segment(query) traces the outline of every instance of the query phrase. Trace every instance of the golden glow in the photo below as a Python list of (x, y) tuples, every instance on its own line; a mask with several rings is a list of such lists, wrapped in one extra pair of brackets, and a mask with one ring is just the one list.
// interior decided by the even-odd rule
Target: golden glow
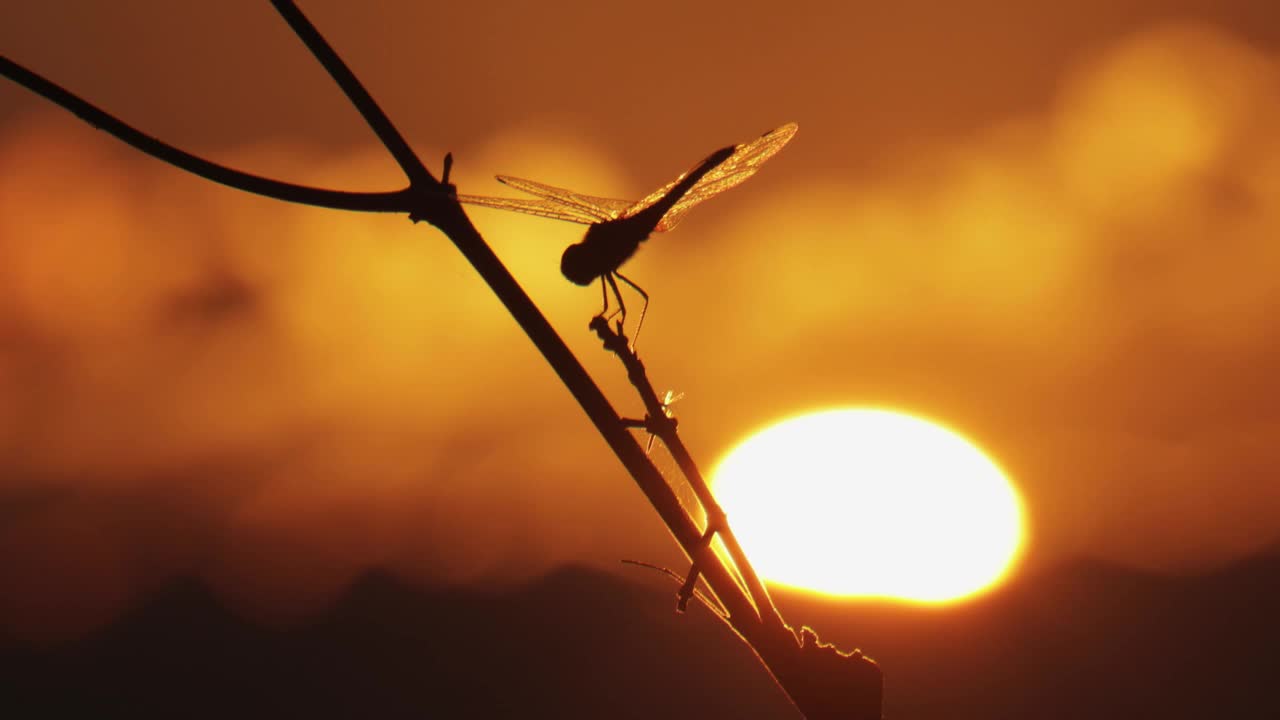
[(876, 409), (840, 409), (804, 415), (780, 422), (749, 437), (720, 462), (713, 476), (714, 491), (755, 568), (768, 581), (833, 595), (884, 597), (925, 602), (943, 602), (968, 596), (992, 585), (1008, 572), (1023, 543), (1024, 524), (1020, 500), (1000, 469), (969, 441), (942, 427), (908, 415)]
[[(491, 175), (503, 171), (606, 196), (640, 197), (707, 150), (788, 118), (824, 117), (750, 182), (692, 214), (675, 234), (646, 243), (626, 272), (653, 295), (641, 350), (655, 384), (688, 392), (681, 429), (699, 447), (731, 447), (715, 415), (770, 416), (781, 403), (874, 392), (956, 419), (997, 407), (981, 437), (1018, 457), (1025, 504), (1053, 508), (1035, 521), (1035, 560), (1050, 565), (1082, 553), (1153, 572), (1198, 572), (1274, 546), (1280, 531), (1280, 483), (1259, 481), (1280, 459), (1264, 391), (1280, 354), (1269, 332), (1280, 309), (1280, 55), (1225, 27), (1135, 28), (1135, 34), (1098, 42), (996, 82), (1017, 93), (1000, 99), (994, 84), (920, 93), (925, 53), (899, 47), (908, 76), (873, 63), (821, 63), (812, 94), (790, 82), (785, 107), (730, 121), (716, 90), (673, 123), (630, 111), (635, 92), (596, 93), (584, 115), (517, 73), (492, 73), (492, 63), (459, 63), (427, 84), (455, 95), (501, 79), (506, 89), (435, 124), (431, 100), (396, 104), (416, 113), (414, 147), (435, 169), (448, 146), (459, 193), (504, 193)], [(565, 562), (614, 568), (618, 557), (663, 559), (671, 540), (624, 476), (602, 442), (493, 295), (440, 233), (392, 215), (351, 214), (287, 205), (216, 187), (135, 152), (33, 97), (32, 112), (5, 113), (0, 129), (0, 456), (0, 561), (0, 633), (26, 637), (98, 624), (175, 577), (197, 573), (229, 603), (262, 617), (310, 617), (347, 579), (375, 566), (422, 584), (524, 580)], [(34, 15), (0, 24), (7, 54), (90, 96), (96, 82), (125, 94), (103, 104), (163, 138), (217, 150), (215, 160), (280, 179), (353, 191), (398, 188), (405, 178), (372, 136), (352, 127), (340, 95), (324, 82), (295, 94), (309, 130), (299, 135), (187, 112), (153, 83), (122, 83), (115, 63), (82, 64), (79, 80), (57, 72), (74, 58), (28, 26)], [(617, 404), (635, 402), (630, 386), (584, 323), (600, 306), (599, 290), (566, 283), (558, 265), (564, 247), (582, 238), (582, 227), (478, 207), (472, 215), (485, 238)], [(866, 94), (842, 92), (855, 65), (886, 79), (887, 102), (926, 97), (931, 105), (900, 105), (901, 131), (878, 135), (885, 114), (855, 112)], [(276, 103), (277, 89), (258, 84), (193, 84), (214, 110)], [(842, 566), (862, 544), (893, 547), (856, 501), (843, 508)], [(560, 69), (581, 59), (572, 42), (550, 47), (543, 36), (520, 56)], [(683, 67), (661, 52), (628, 82), (664, 81)], [(809, 517), (822, 510), (792, 482), (785, 506)], [(147, 73), (200, 70), (136, 52)], [(739, 73), (756, 89), (779, 80), (770, 74)], [(1029, 77), (1045, 81), (1031, 106), (1022, 90)], [(285, 41), (289, 63), (307, 60)], [(491, 36), (509, 50), (517, 34)]]

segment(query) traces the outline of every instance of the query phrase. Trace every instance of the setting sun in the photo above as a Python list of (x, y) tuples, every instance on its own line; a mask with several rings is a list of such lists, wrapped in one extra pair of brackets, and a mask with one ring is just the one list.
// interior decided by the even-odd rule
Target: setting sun
[(793, 417), (757, 432), (731, 451), (713, 472), (714, 491), (756, 570), (768, 581), (831, 595), (880, 597), (922, 602), (944, 602), (972, 595), (994, 584), (1009, 570), (1023, 543), (1024, 523), (1019, 497), (1000, 469), (974, 445), (950, 430), (911, 416), (879, 409), (840, 409)]

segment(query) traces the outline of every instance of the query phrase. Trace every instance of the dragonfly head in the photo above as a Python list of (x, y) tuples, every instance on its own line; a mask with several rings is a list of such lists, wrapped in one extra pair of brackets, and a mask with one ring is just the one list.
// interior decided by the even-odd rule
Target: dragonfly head
[(590, 286), (601, 273), (593, 253), (582, 243), (575, 243), (566, 248), (561, 259), (561, 270), (563, 275), (572, 282), (581, 286)]

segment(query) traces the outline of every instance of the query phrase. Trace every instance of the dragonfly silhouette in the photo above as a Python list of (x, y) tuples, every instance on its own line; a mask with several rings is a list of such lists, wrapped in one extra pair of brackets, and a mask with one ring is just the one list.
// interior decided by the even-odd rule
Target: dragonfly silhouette
[(791, 123), (771, 131), (748, 143), (722, 148), (671, 182), (638, 201), (591, 196), (525, 179), (499, 175), (500, 182), (537, 197), (537, 199), (458, 195), (460, 202), (590, 225), (582, 240), (566, 248), (561, 259), (561, 273), (573, 283), (587, 287), (599, 277), (604, 305), (600, 317), (610, 318), (608, 289), (612, 289), (622, 321), (626, 315), (626, 309), (615, 278), (634, 288), (644, 301), (636, 331), (637, 340), (649, 299), (648, 293), (617, 271), (653, 232), (672, 230), (692, 207), (745, 181), (794, 136), (799, 126)]

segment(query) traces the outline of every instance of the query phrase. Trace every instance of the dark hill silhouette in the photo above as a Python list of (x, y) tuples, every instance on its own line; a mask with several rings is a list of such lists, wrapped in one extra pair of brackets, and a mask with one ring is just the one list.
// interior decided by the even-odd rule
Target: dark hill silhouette
[[(743, 644), (701, 607), (681, 617), (673, 612), (675, 587), (644, 574), (621, 576), (568, 567), (527, 586), (501, 593), (454, 589), (420, 590), (377, 572), (361, 578), (334, 609), (310, 625), (280, 631), (256, 626), (225, 610), (204, 586), (190, 581), (173, 585), (106, 629), (71, 645), (43, 653), (9, 643), (0, 646), (0, 717), (232, 717), (385, 718), (486, 717), (797, 717)], [(963, 606), (938, 609), (828, 602), (781, 592), (778, 599), (788, 617), (812, 624), (842, 647), (864, 646), (886, 672), (886, 715), (890, 718), (1279, 718), (1280, 622), (1274, 615), (1280, 592), (1280, 552), (1273, 552), (1203, 577), (1166, 578), (1125, 571), (1087, 560), (1023, 576), (1012, 585)]]
[(281, 631), (256, 626), (225, 610), (203, 585), (189, 581), (172, 586), (103, 631), (49, 655), (9, 646), (0, 655), (0, 717), (258, 718), (263, 717), (358, 718), (515, 717), (797, 717), (747, 648), (702, 607), (683, 616), (673, 613), (676, 586), (630, 580), (580, 568), (565, 568), (523, 588), (501, 594), (455, 589), (420, 591), (380, 572), (363, 576), (332, 611), (310, 625)]
[(806, 618), (837, 644), (860, 642), (885, 671), (885, 713), (890, 718), (1214, 718), (1280, 718), (1280, 562), (1279, 547), (1220, 571), (1200, 576), (1166, 577), (1121, 569), (1096, 561), (1080, 561), (1023, 575), (1008, 586), (956, 608), (935, 609), (882, 605), (834, 605), (784, 593), (777, 597), (786, 617)]

